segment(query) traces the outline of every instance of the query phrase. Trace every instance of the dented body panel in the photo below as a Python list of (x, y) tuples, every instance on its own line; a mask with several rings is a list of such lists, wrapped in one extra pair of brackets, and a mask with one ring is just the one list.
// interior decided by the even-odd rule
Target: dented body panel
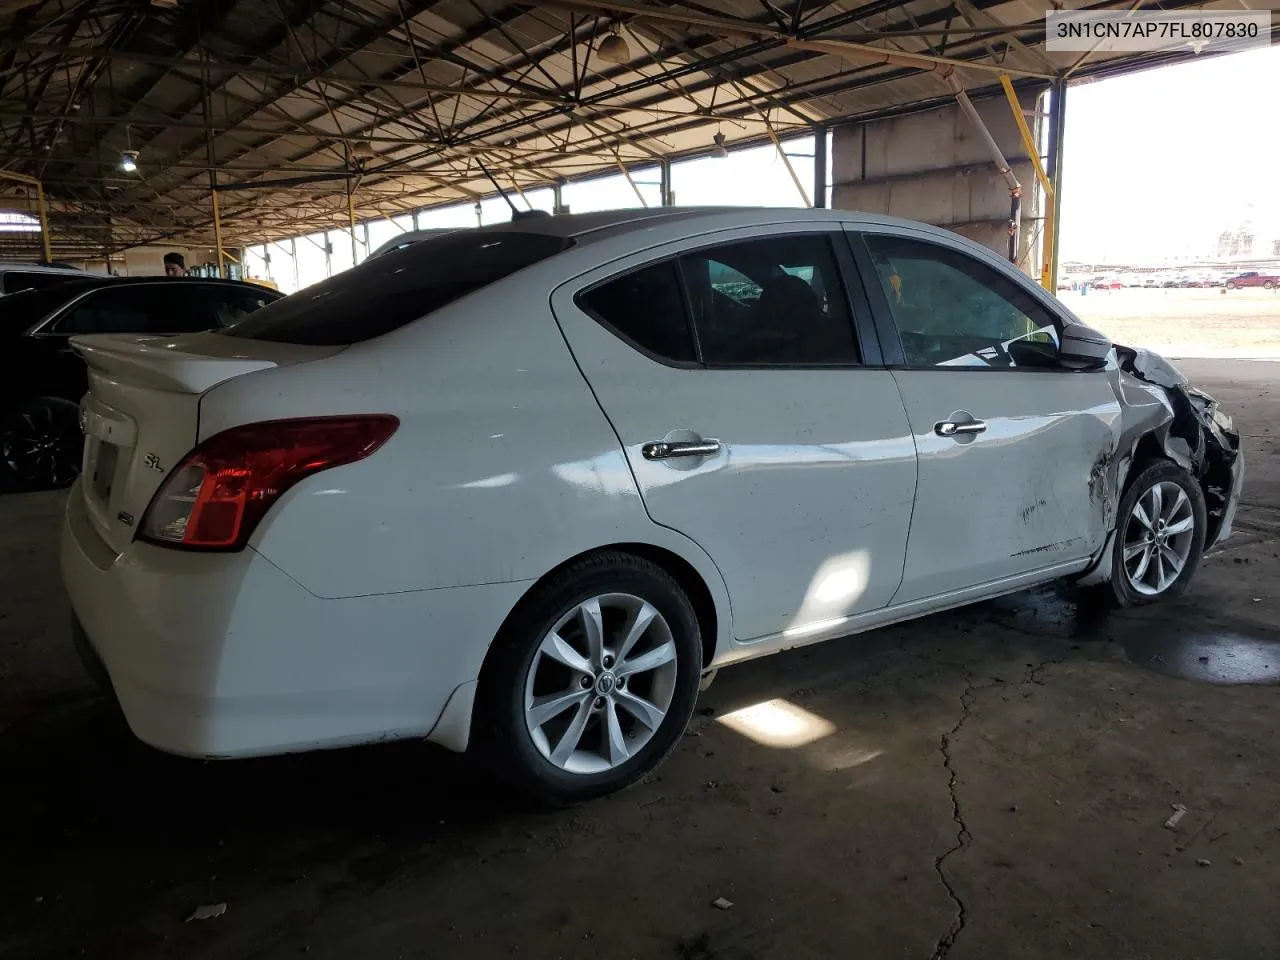
[[(1107, 371), (936, 369), (894, 371), (916, 442), (918, 479), (902, 584), (893, 603), (905, 603), (1096, 556), (1113, 525), (1105, 479), (1123, 430), (1124, 408), (1109, 386)], [(934, 425), (944, 418), (955, 421), (973, 418), (986, 425), (980, 434), (940, 437)]]

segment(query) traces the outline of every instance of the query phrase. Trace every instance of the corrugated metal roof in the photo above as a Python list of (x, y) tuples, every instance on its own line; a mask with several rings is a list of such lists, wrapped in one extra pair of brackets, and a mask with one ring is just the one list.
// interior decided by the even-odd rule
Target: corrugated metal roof
[[(97, 249), (153, 238), (209, 242), (211, 170), (216, 172), (228, 242), (254, 242), (346, 222), (348, 185), (361, 219), (493, 193), (481, 166), (523, 188), (708, 149), (717, 130), (732, 144), (809, 131), (811, 125), (873, 116), (947, 98), (949, 69), (971, 92), (994, 89), (1001, 69), (1021, 84), (1041, 85), (1073, 68), (1080, 77), (1190, 56), (1191, 51), (1146, 55), (1046, 53), (1042, 3), (933, 0), (846, 2), (574, 0), (518, 4), (486, 0), (184, 0), (171, 8), (124, 0), (8, 0), (0, 15), (0, 166), (44, 179), (60, 236)], [(627, 63), (604, 62), (600, 43), (614, 30), (627, 43)], [(120, 151), (140, 151), (138, 175), (118, 171)], [(252, 183), (305, 177), (328, 178), (255, 191)]]

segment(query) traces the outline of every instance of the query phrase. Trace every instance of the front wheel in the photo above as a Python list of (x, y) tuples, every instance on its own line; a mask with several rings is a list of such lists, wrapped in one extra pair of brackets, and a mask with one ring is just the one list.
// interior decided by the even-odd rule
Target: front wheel
[(628, 554), (605, 553), (577, 561), (540, 586), (519, 607), (496, 640), (482, 676), (476, 718), (479, 748), (499, 775), (539, 801), (561, 804), (584, 800), (624, 788), (658, 766), (677, 744), (692, 714), (702, 665), (699, 625), (690, 602), (676, 581), (656, 565)]
[(1110, 587), (1117, 603), (1125, 607), (1148, 604), (1179, 594), (1184, 590), (1197, 569), (1204, 545), (1207, 514), (1203, 494), (1197, 482), (1182, 468), (1170, 462), (1159, 462), (1146, 467), (1129, 485), (1119, 504)]

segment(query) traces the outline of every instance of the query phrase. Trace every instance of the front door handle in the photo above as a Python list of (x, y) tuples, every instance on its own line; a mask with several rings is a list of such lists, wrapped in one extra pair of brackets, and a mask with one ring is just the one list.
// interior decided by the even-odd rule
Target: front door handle
[(960, 435), (981, 433), (986, 431), (987, 427), (985, 421), (975, 419), (961, 422), (951, 421), (942, 421), (934, 424), (934, 432), (941, 437), (955, 437)]
[(701, 440), (699, 441), (669, 441), (649, 442), (642, 445), (641, 452), (645, 459), (652, 460), (663, 460), (680, 457), (694, 457), (711, 456), (720, 452), (721, 446), (718, 440)]

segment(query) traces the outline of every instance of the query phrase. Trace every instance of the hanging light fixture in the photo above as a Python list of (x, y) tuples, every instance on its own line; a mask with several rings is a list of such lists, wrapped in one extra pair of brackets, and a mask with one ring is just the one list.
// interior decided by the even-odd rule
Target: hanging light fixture
[(722, 132), (717, 132), (713, 138), (713, 148), (711, 154), (712, 157), (720, 159), (726, 159), (729, 155), (726, 145), (725, 137)]
[(376, 155), (371, 143), (368, 141), (358, 141), (351, 145), (351, 155), (356, 160), (362, 162), (374, 159)]
[(626, 39), (620, 35), (617, 25), (613, 25), (610, 34), (601, 41), (597, 50), (597, 58), (608, 63), (623, 64), (630, 63), (631, 53)]
[(139, 151), (132, 149), (131, 140), (131, 128), (126, 124), (127, 148), (121, 151), (119, 167), (123, 172), (129, 173), (133, 173), (137, 171), (137, 161), (139, 157)]

